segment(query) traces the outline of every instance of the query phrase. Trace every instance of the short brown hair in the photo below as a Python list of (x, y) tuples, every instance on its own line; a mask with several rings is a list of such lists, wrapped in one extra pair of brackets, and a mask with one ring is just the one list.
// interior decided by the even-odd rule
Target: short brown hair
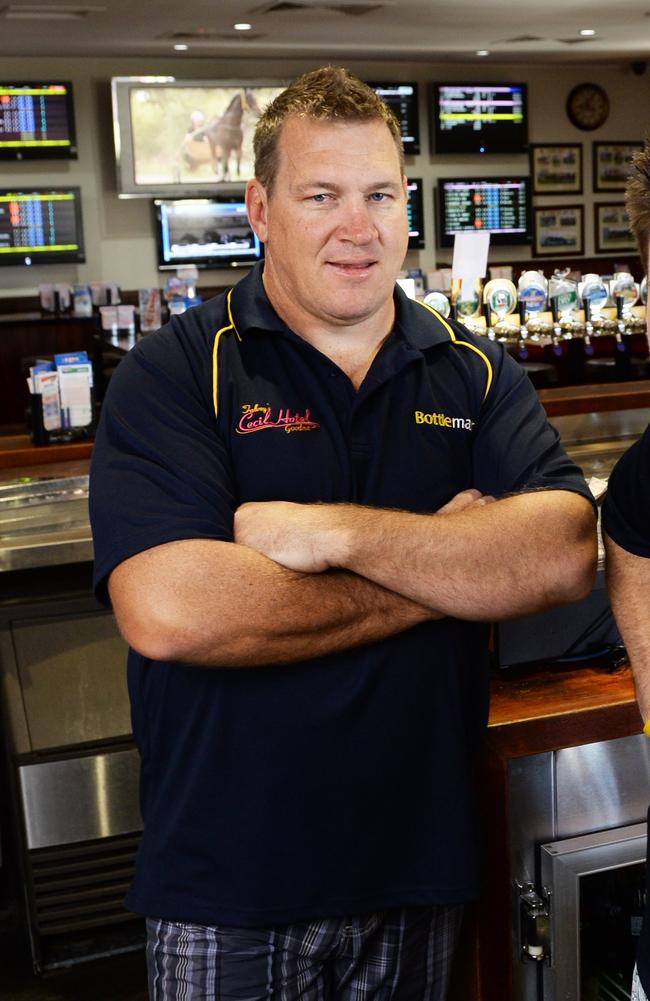
[(278, 165), (278, 145), (282, 126), (290, 116), (310, 117), (322, 121), (382, 121), (387, 125), (397, 149), (402, 173), (404, 169), (404, 156), (399, 123), (385, 102), (368, 86), (344, 68), (328, 66), (307, 73), (295, 80), (269, 104), (258, 121), (254, 134), (255, 176), (270, 193), (277, 173)]
[(632, 172), (626, 186), (625, 202), (631, 229), (636, 239), (645, 273), (648, 269), (648, 255), (650, 239), (650, 136), (646, 136), (643, 148), (635, 154), (632, 161)]

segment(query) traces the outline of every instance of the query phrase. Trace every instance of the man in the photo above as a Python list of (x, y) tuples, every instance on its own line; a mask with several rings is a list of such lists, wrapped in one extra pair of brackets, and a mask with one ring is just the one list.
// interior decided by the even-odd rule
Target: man
[(143, 841), (127, 906), (148, 916), (151, 997), (214, 997), (444, 999), (463, 902), (476, 895), (476, 817), (471, 789), (474, 754), (487, 716), (486, 622), (582, 597), (591, 587), (595, 562), (595, 520), (584, 480), (562, 451), (524, 374), (497, 344), (484, 342), (404, 296), (394, 283), (407, 249), (406, 184), (398, 123), (372, 90), (341, 69), (327, 68), (305, 75), (277, 97), (259, 121), (255, 137), (256, 177), (246, 187), (250, 222), (266, 248), (265, 262), (227, 294), (186, 313), (134, 348), (117, 370), (104, 409), (93, 460), (92, 504), (98, 594), (108, 593), (131, 651), (129, 669), (134, 728), (142, 758)]
[[(647, 614), (650, 604), (650, 426), (638, 442), (629, 449), (616, 465), (608, 481), (608, 490), (603, 509), (604, 540), (606, 552), (608, 589), (613, 611), (629, 657), (634, 679), (637, 699), (646, 735), (650, 737), (650, 621)], [(650, 250), (650, 138), (634, 159), (634, 167), (626, 191), (626, 206), (632, 229), (636, 237), (646, 275)], [(632, 995), (633, 1001), (646, 1001), (650, 993), (650, 922), (647, 911), (639, 943)]]

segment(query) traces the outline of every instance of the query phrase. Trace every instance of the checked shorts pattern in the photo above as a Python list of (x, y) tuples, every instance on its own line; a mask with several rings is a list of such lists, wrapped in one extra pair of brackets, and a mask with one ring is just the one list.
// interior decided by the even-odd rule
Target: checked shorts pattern
[(394, 909), (342, 919), (338, 918), (260, 929), (203, 926), (148, 918), (147, 964), (150, 1001), (372, 1001), (445, 1001), (452, 959), (462, 917), (462, 905)]

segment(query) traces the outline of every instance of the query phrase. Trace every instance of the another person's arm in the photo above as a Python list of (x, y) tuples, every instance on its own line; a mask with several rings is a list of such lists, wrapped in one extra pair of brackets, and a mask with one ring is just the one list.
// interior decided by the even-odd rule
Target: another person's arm
[(621, 457), (610, 476), (603, 508), (603, 537), (605, 546), (607, 583), (612, 609), (629, 657), (634, 678), (638, 704), (644, 722), (650, 719), (650, 522), (648, 516), (650, 509), (650, 427), (642, 437)]
[(607, 563), (607, 583), (612, 609), (631, 664), (639, 709), (644, 722), (650, 719), (650, 558), (634, 555), (615, 543), (606, 533), (604, 537)]

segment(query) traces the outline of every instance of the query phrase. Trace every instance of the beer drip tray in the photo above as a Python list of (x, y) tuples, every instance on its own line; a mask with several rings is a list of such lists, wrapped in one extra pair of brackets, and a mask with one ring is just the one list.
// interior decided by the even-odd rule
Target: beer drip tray
[(42, 566), (58, 563), (76, 562), (92, 559), (92, 549), (88, 510), (88, 475), (65, 478), (43, 477), (15, 480), (0, 485), (0, 571)]
[(636, 441), (636, 437), (580, 444), (566, 444), (566, 450), (571, 459), (581, 468), (587, 481), (592, 477), (607, 480), (616, 462), (622, 455)]

